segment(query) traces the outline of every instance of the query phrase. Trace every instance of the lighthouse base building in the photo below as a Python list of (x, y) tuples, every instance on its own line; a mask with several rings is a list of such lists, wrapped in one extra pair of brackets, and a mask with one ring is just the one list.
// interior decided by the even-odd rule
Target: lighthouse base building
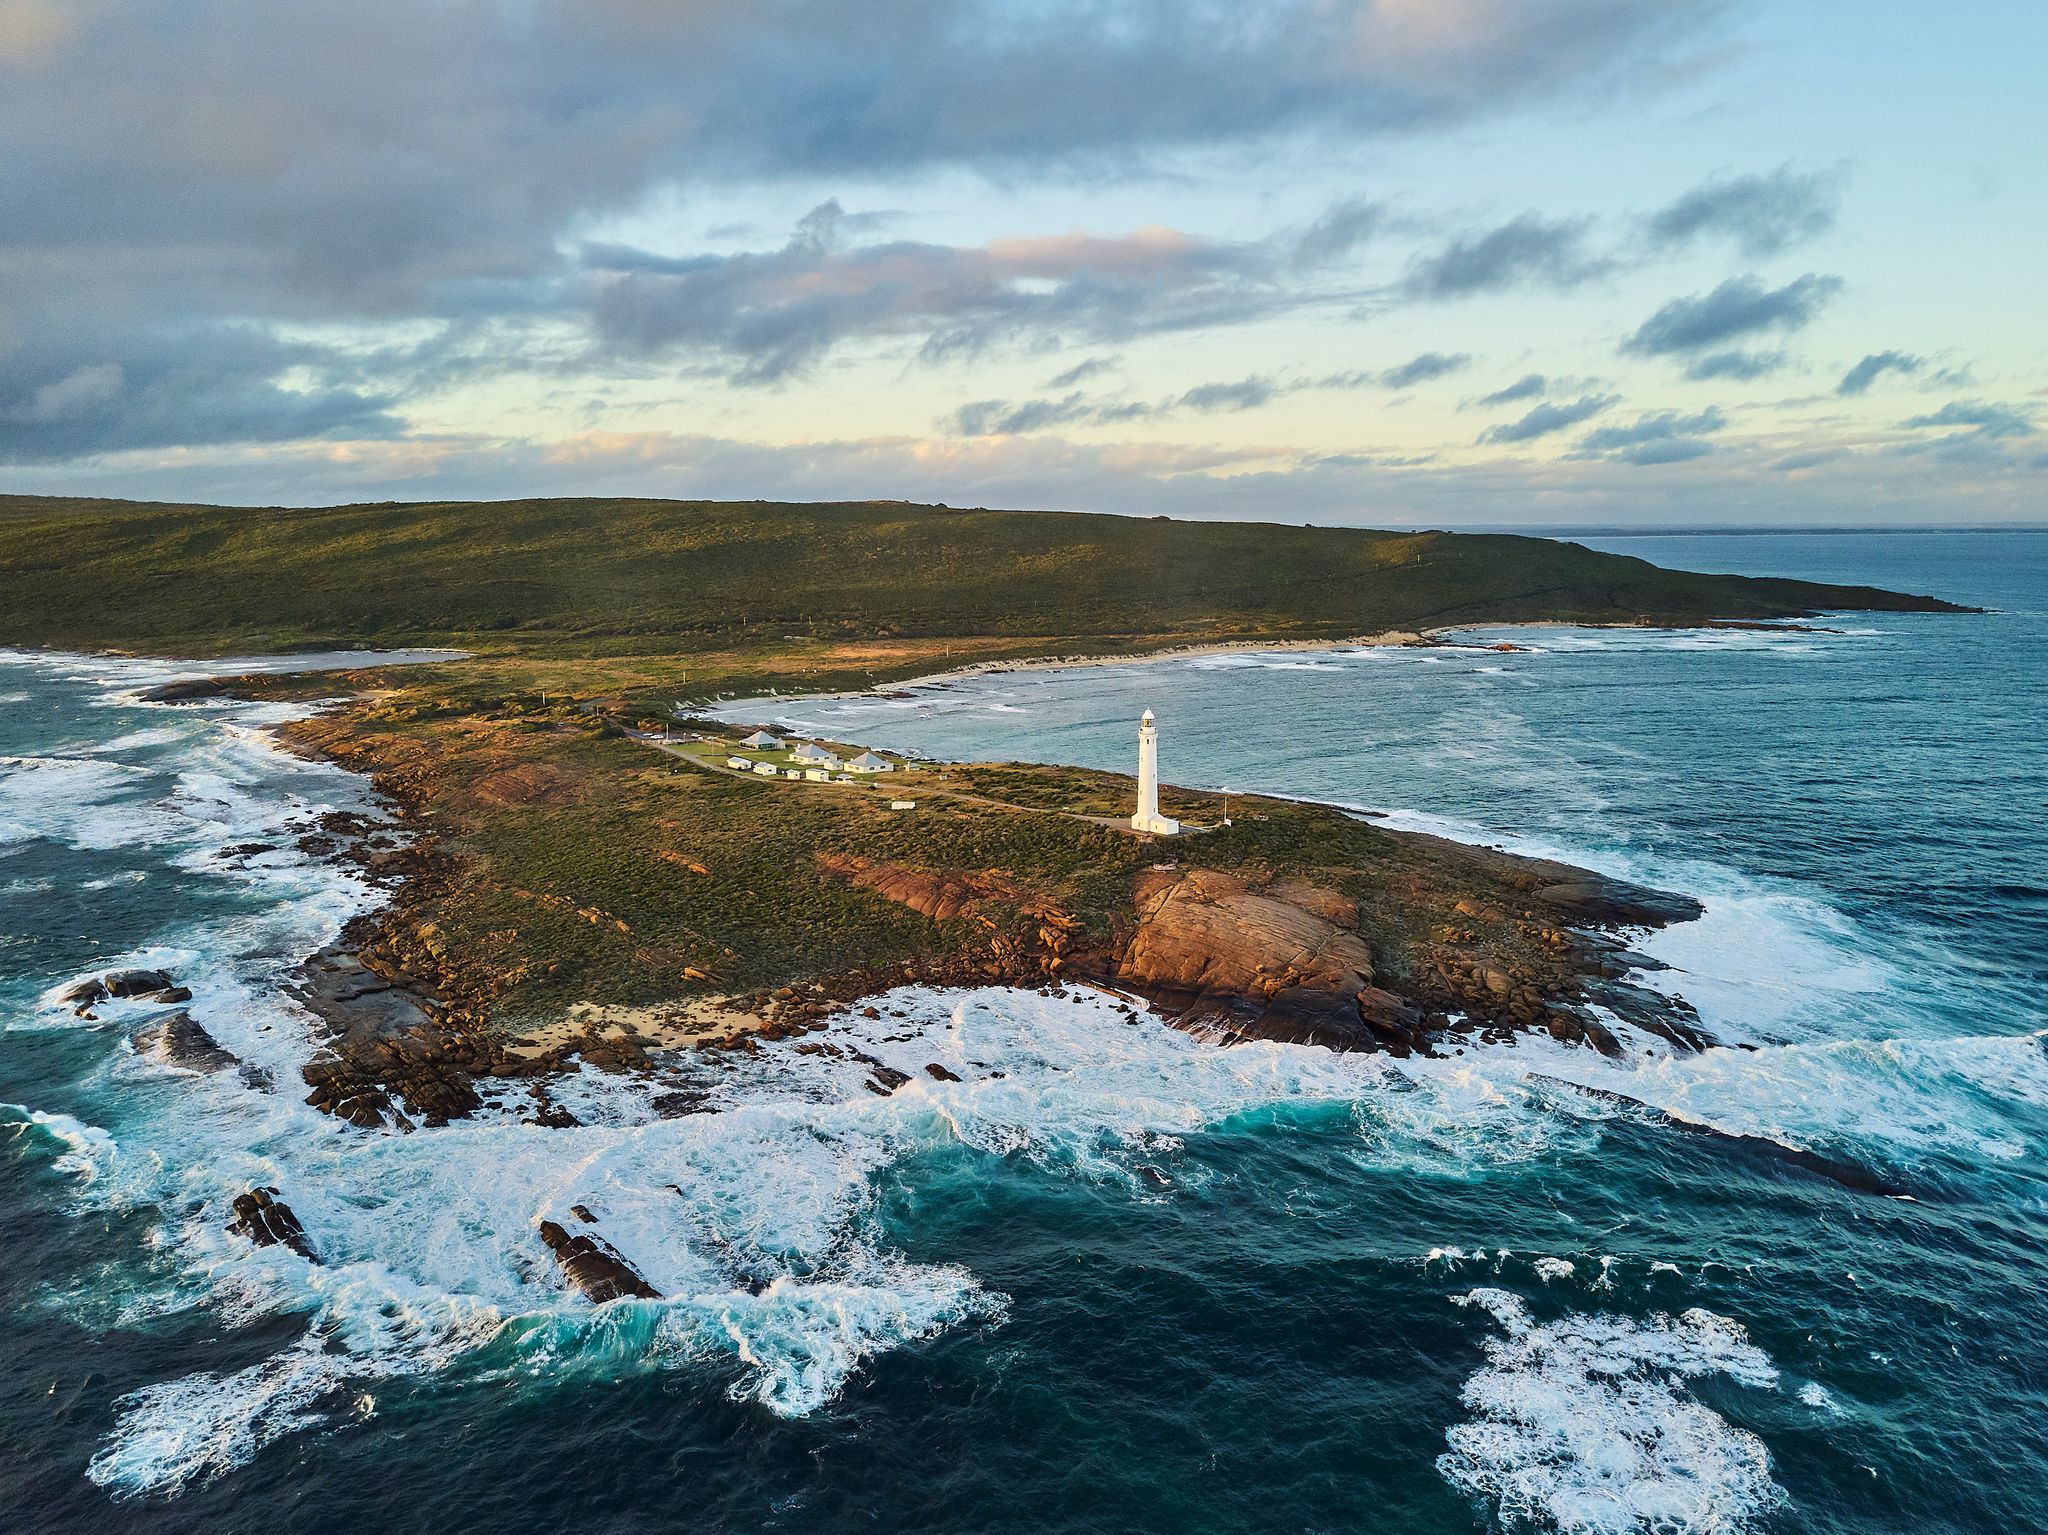
[(1139, 729), (1139, 763), (1137, 808), (1130, 821), (1136, 831), (1157, 835), (1174, 835), (1180, 831), (1179, 822), (1162, 815), (1159, 810), (1158, 797), (1157, 727), (1153, 713), (1148, 709), (1142, 717)]

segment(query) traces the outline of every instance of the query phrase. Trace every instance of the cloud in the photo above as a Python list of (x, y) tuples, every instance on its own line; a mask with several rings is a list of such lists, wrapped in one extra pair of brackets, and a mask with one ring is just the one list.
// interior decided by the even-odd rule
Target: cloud
[(1784, 365), (1787, 356), (1782, 352), (1748, 352), (1740, 350), (1730, 350), (1704, 355), (1689, 363), (1685, 370), (1686, 378), (1698, 381), (1725, 378), (1740, 381), (1751, 381), (1770, 374)]
[(1706, 437), (1725, 429), (1726, 421), (1718, 406), (1688, 416), (1671, 411), (1644, 413), (1633, 423), (1593, 429), (1580, 439), (1571, 456), (1578, 458), (1608, 457), (1639, 465), (1671, 464), (1698, 458), (1713, 450)]
[(1238, 381), (1201, 385), (1186, 391), (1175, 403), (1178, 407), (1204, 411), (1241, 411), (1259, 408), (1272, 400), (1276, 391), (1272, 381), (1259, 377), (1249, 377)]
[(1901, 424), (1907, 429), (1972, 428), (1968, 436), (1985, 441), (2034, 435), (2036, 429), (2029, 412), (2000, 404), (1952, 401), (1933, 413), (1912, 417)]
[(1384, 204), (1364, 199), (1349, 199), (1334, 204), (1296, 238), (1295, 257), (1298, 265), (1311, 267), (1323, 265), (1347, 256), (1377, 233), (1383, 225), (1386, 211)]
[(1051, 389), (1069, 388), (1094, 377), (1115, 371), (1120, 364), (1121, 359), (1113, 356), (1086, 359), (1046, 381), (1044, 387)]
[(1605, 411), (1618, 401), (1617, 395), (1583, 396), (1569, 403), (1546, 403), (1537, 405), (1516, 421), (1488, 428), (1476, 439), (1481, 445), (1522, 443), (1566, 430)]
[(1777, 289), (1768, 289), (1755, 275), (1730, 279), (1707, 294), (1671, 300), (1650, 316), (1621, 346), (1624, 353), (1647, 356), (1693, 352), (1751, 335), (1769, 331), (1792, 332), (1809, 324), (1844, 285), (1838, 277), (1808, 273)]
[(1234, 413), (1259, 409), (1278, 399), (1306, 392), (1409, 388), (1460, 371), (1471, 361), (1465, 354), (1425, 353), (1388, 369), (1286, 379), (1260, 375), (1196, 385), (1178, 394), (1153, 401), (1097, 400), (1077, 389), (1060, 397), (1012, 401), (990, 399), (967, 403), (940, 420), (940, 429), (957, 436), (1010, 435), (1061, 427), (1116, 425), (1159, 418), (1179, 412)]
[(1897, 350), (1888, 350), (1883, 352), (1868, 354), (1845, 373), (1837, 387), (1837, 395), (1852, 396), (1864, 394), (1882, 374), (1888, 371), (1910, 374), (1917, 372), (1923, 365), (1923, 359)]
[(1584, 220), (1550, 220), (1529, 213), (1486, 233), (1454, 241), (1411, 264), (1402, 291), (1414, 298), (1453, 299), (1530, 284), (1568, 290), (1611, 271), (1612, 262), (1588, 255), (1583, 247), (1588, 226)]
[(1768, 463), (1766, 467), (1774, 472), (1790, 474), (1803, 472), (1839, 459), (1844, 455), (1839, 449), (1813, 449), (1788, 454)]
[(1682, 246), (1708, 236), (1725, 236), (1750, 258), (1771, 256), (1832, 229), (1838, 211), (1843, 174), (1840, 170), (1800, 172), (1787, 165), (1767, 174), (1713, 178), (1690, 191), (1648, 219), (1651, 243), (1667, 247)]
[(27, 464), (150, 448), (270, 442), (310, 438), (387, 436), (400, 430), (390, 395), (335, 381), (287, 388), (286, 380), (295, 368), (322, 361), (319, 348), (282, 343), (255, 327), (224, 327), (159, 337), (128, 348), (125, 362), (80, 352), (91, 341), (75, 339), (0, 356), (0, 463)]
[(1545, 375), (1538, 373), (1529, 373), (1499, 390), (1481, 397), (1476, 403), (1481, 406), (1495, 406), (1540, 396), (1546, 392), (1548, 385)]
[(1377, 375), (1377, 381), (1388, 390), (1404, 390), (1461, 372), (1469, 366), (1473, 359), (1468, 353), (1425, 352), (1401, 364), (1388, 368)]

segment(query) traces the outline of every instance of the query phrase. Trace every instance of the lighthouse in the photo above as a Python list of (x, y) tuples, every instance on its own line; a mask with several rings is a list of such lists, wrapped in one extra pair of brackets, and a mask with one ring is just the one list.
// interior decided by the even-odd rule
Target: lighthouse
[(1158, 731), (1153, 713), (1148, 708), (1143, 715), (1139, 727), (1139, 764), (1137, 809), (1130, 821), (1136, 831), (1160, 835), (1174, 835), (1180, 830), (1179, 823), (1161, 815), (1158, 802)]

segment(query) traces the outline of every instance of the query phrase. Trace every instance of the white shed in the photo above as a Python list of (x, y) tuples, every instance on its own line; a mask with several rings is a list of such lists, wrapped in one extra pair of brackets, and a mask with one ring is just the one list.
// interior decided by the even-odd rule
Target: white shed
[(751, 770), (756, 774), (766, 776), (778, 776), (780, 771), (776, 764), (769, 762), (754, 762), (751, 766)]

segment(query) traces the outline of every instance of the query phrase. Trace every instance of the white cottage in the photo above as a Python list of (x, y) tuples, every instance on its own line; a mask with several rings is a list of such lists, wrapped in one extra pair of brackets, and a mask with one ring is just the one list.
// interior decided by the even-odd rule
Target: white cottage
[(840, 766), (840, 758), (828, 749), (814, 742), (804, 742), (793, 750), (792, 756), (798, 763), (829, 769), (835, 769)]
[(770, 750), (780, 748), (783, 744), (780, 738), (765, 730), (758, 730), (743, 740), (742, 745), (752, 750)]
[(870, 774), (892, 771), (896, 765), (872, 751), (865, 751), (846, 765), (850, 770), (857, 773)]

